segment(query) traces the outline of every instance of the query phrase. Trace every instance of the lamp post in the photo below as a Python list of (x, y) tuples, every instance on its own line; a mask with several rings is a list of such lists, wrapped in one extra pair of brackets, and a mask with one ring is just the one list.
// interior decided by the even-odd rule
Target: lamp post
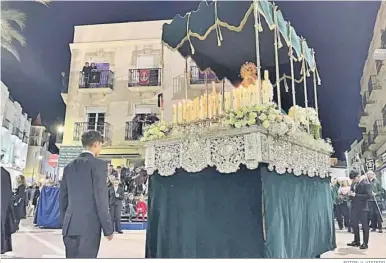
[(63, 137), (62, 138), (64, 131), (64, 126), (62, 125), (58, 125), (56, 129), (57, 130), (56, 141), (58, 143), (62, 143)]
[(34, 155), (34, 162), (32, 176), (32, 182), (34, 182), (35, 168), (35, 163), (36, 165), (35, 161), (37, 158), (38, 162), (38, 168), (39, 166), (38, 170), (40, 167), (40, 163), (43, 158), (43, 156), (41, 155), (37, 156), (39, 152), (40, 151), (36, 151)]

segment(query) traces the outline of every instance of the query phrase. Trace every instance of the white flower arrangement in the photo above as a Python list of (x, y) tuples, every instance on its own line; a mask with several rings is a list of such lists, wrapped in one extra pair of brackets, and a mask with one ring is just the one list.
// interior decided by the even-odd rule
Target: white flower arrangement
[(258, 105), (249, 107), (245, 106), (239, 109), (228, 112), (223, 120), (226, 124), (232, 127), (237, 128), (241, 128), (246, 126), (250, 126), (258, 124), (262, 125), (267, 130), (273, 123), (282, 121), (283, 117), (279, 110), (277, 110), (275, 103), (269, 103), (264, 105)]
[(291, 107), (289, 111), (288, 116), (294, 120), (300, 127), (303, 130), (310, 130), (310, 131), (317, 140), (321, 137), (320, 132), (321, 128), (321, 124), (317, 113), (315, 109), (310, 107), (304, 108), (296, 105), (292, 107)]
[(172, 125), (169, 124), (165, 122), (158, 122), (149, 126), (145, 131), (142, 138), (141, 139), (143, 142), (161, 139), (165, 138), (171, 131), (173, 129)]
[(274, 136), (285, 137), (289, 140), (296, 142), (309, 148), (326, 152), (333, 153), (333, 148), (330, 142), (326, 141), (315, 135), (315, 131), (312, 135), (305, 131), (305, 125), (310, 125), (310, 128), (315, 127), (320, 134), (321, 125), (315, 110), (311, 108), (305, 109), (299, 106), (295, 106), (291, 108), (288, 115), (282, 114), (277, 108), (275, 102), (263, 105), (257, 105), (249, 107), (243, 107), (237, 110), (233, 110), (227, 113), (219, 122), (213, 123), (207, 126), (198, 123), (182, 124), (169, 124), (165, 122), (159, 122), (152, 125), (145, 131), (141, 141), (145, 142), (164, 139), (176, 139), (201, 137), (203, 134), (207, 135), (220, 133), (224, 130), (228, 130), (229, 126), (233, 128), (241, 128), (256, 125), (260, 126), (267, 130), (270, 135)]

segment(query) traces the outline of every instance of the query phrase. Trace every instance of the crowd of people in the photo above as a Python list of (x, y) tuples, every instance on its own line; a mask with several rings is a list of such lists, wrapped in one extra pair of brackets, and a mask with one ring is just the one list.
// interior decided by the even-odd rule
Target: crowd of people
[(147, 188), (148, 176), (143, 167), (139, 167), (135, 168), (133, 164), (129, 168), (118, 166), (115, 170), (113, 165), (108, 165), (108, 172), (107, 183), (109, 191), (109, 202), (110, 214), (114, 223), (116, 233), (122, 233), (120, 227), (121, 217), (123, 216), (127, 217), (130, 223), (134, 219), (137, 221), (144, 221), (147, 217), (147, 204), (146, 199), (148, 187)]
[[(334, 216), (338, 224), (340, 230), (346, 229), (349, 232), (354, 232), (354, 242), (347, 244), (350, 246), (359, 247), (362, 249), (368, 249), (369, 232), (371, 227), (371, 232), (377, 232), (382, 233), (382, 210), (383, 212), (386, 191), (382, 188), (373, 171), (368, 171), (365, 175), (361, 176), (357, 171), (351, 171), (349, 178), (345, 178), (333, 179), (331, 183), (332, 197), (334, 204)], [(363, 243), (360, 242), (359, 229), (359, 223), (361, 223), (363, 231)]]

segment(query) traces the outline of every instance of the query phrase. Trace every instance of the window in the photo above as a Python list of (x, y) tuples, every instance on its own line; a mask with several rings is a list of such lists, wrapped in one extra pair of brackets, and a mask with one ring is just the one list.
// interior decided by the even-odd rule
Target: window
[(139, 69), (154, 68), (154, 56), (152, 55), (138, 55), (137, 60), (137, 68)]
[(378, 74), (383, 64), (383, 61), (379, 60), (377, 60), (375, 61), (376, 69), (377, 74)]
[(93, 130), (98, 131), (103, 134), (105, 134), (104, 133), (105, 113), (88, 113), (87, 116), (87, 129), (89, 130)]

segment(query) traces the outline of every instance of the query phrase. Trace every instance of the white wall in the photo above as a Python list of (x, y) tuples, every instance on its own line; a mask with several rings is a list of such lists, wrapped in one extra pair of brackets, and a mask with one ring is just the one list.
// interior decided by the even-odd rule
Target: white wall
[(348, 172), (346, 168), (332, 168), (334, 167), (330, 168), (331, 176), (333, 178), (341, 178), (348, 177)]

